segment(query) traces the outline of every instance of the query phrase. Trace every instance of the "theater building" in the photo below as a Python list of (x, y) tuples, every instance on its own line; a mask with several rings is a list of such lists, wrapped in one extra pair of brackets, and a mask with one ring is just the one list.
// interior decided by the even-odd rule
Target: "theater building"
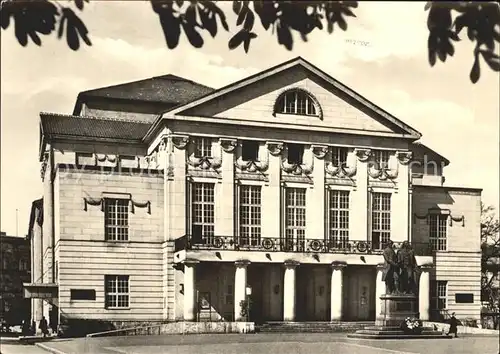
[(422, 319), (434, 318), (447, 311), (456, 313), (458, 318), (480, 318), (480, 189), (444, 186), (444, 169), (450, 161), (419, 142), (422, 134), (300, 57), (219, 89), (213, 89), (172, 74), (79, 93), (73, 114), (40, 113), (40, 155), (44, 190), (41, 222), (33, 223), (34, 265), (33, 283), (25, 285), (27, 296), (36, 298), (35, 315), (56, 311), (60, 321), (72, 318), (92, 319), (114, 323), (149, 323), (165, 321), (372, 321), (380, 311), (379, 296), (386, 291), (381, 278), (382, 249), (389, 238), (399, 247), (406, 240), (412, 244), (420, 269), (418, 283), (419, 311)]

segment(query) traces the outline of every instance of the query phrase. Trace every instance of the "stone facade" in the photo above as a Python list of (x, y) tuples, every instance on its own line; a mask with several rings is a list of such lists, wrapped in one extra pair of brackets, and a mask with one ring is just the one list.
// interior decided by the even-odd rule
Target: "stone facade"
[(30, 321), (31, 316), (30, 311), (31, 311), (30, 300), (24, 299), (22, 283), (29, 281), (31, 272), (30, 247), (30, 241), (22, 237), (7, 236), (3, 231), (0, 235), (0, 270), (0, 288), (1, 292), (0, 299), (0, 311), (2, 319), (8, 326), (19, 325), (24, 321)]
[[(437, 281), (447, 281), (445, 298), (452, 299), (458, 291), (474, 295), (472, 303), (462, 304), (446, 301), (446, 307), (466, 316), (479, 317), (478, 296), (480, 269), (468, 267), (469, 277), (461, 279), (454, 275), (464, 271), (463, 259), (475, 260), (479, 255), (479, 218), (480, 190), (442, 187), (442, 177), (447, 160), (423, 145), (415, 144), (420, 134), (299, 57), (234, 85), (188, 101), (162, 114), (149, 128), (141, 117), (134, 126), (130, 115), (108, 111), (101, 116), (81, 102), (80, 117), (42, 114), (42, 148), (40, 155), (45, 186), (43, 212), (43, 283), (55, 283), (60, 320), (80, 318), (117, 324), (164, 321), (306, 321), (373, 320), (380, 311), (379, 299), (385, 288), (376, 266), (383, 261), (381, 250), (388, 237), (398, 245), (404, 241), (412, 242), (421, 270), (418, 307), (421, 318), (427, 320), (438, 302), (433, 287)], [(440, 166), (430, 174), (420, 158), (428, 157)], [(69, 132), (75, 124), (88, 125), (88, 133)], [(442, 238), (446, 240), (444, 249), (435, 249)], [(444, 219), (449, 227), (438, 229)], [(89, 119), (85, 112), (98, 115)]]

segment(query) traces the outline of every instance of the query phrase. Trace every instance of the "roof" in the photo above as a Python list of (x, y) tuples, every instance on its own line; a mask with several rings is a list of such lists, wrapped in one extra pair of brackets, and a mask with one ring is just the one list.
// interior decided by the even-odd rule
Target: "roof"
[[(39, 198), (41, 199), (33, 200), (30, 215), (30, 216), (27, 239), (31, 239), (32, 237), (33, 229), (35, 221), (41, 226), (43, 225), (43, 198)], [(40, 212), (38, 215), (37, 219), (35, 220), (36, 212), (37, 208)]]
[(124, 100), (141, 101), (151, 103), (161, 103), (173, 106), (186, 103), (214, 91), (214, 89), (190, 80), (170, 74), (136, 81), (100, 88), (81, 92), (78, 97), (73, 114), (78, 114), (82, 103), (88, 98), (107, 98)]
[(414, 142), (413, 144), (416, 148), (417, 149), (421, 151), (423, 155), (426, 155), (434, 159), (442, 161), (445, 163), (445, 166), (448, 166), (451, 162), (446, 158), (434, 150), (425, 145), (420, 142)]
[(139, 142), (150, 127), (151, 123), (130, 120), (84, 116), (64, 115), (60, 114), (40, 112), (41, 122), (41, 132), (44, 138), (49, 138), (57, 136), (112, 139), (123, 140), (129, 142)]
[[(290, 60), (248, 77), (206, 94), (187, 103), (164, 112), (170, 116), (177, 114), (237, 90), (241, 88), (262, 80), (296, 66), (301, 66), (313, 74), (319, 77), (326, 82), (339, 90), (380, 117), (384, 120), (400, 128), (408, 137), (416, 139), (420, 138), (422, 134), (416, 130), (368, 100), (315, 66), (299, 56)], [(163, 117), (163, 115), (152, 126), (150, 133), (157, 129)]]

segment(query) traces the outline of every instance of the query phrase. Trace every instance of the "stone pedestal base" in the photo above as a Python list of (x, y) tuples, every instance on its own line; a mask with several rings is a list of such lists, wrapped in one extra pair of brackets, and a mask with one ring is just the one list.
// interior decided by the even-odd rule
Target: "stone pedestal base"
[(393, 294), (388, 295), (383, 295), (380, 297), (381, 305), (381, 313), (377, 315), (375, 324), (378, 326), (399, 326), (406, 317), (418, 318), (418, 303), (416, 295), (410, 294), (403, 294), (399, 295)]
[(451, 338), (450, 336), (444, 335), (440, 332), (436, 331), (432, 328), (423, 328), (417, 333), (405, 333), (400, 327), (402, 322), (408, 317), (415, 318), (419, 318), (417, 297), (415, 295), (407, 294), (396, 295), (392, 294), (389, 295), (383, 295), (380, 297), (381, 305), (381, 313), (377, 315), (375, 326), (370, 326), (356, 332), (347, 336), (351, 338), (378, 339), (409, 339), (413, 338), (428, 339), (438, 339)]

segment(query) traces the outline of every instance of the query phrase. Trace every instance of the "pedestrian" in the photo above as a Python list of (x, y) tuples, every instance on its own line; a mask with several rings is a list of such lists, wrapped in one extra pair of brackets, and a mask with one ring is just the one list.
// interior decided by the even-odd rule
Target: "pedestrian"
[(34, 337), (36, 334), (36, 323), (34, 319), (32, 319), (31, 326), (31, 333)]
[(448, 335), (453, 334), (455, 335), (455, 338), (458, 338), (457, 329), (459, 322), (456, 318), (455, 316), (455, 312), (453, 312), (449, 321), (450, 327), (448, 333)]
[(48, 334), (48, 325), (47, 321), (44, 316), (43, 316), (41, 320), (40, 319), (39, 328), (40, 329), (43, 335), (43, 337), (46, 337)]

